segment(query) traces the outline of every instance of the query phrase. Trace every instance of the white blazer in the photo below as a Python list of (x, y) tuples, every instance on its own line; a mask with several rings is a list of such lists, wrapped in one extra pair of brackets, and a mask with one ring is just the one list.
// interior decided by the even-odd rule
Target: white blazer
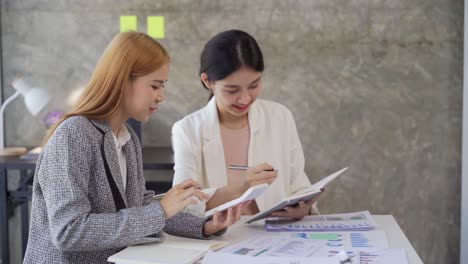
[[(304, 171), (304, 154), (293, 117), (289, 109), (279, 103), (258, 99), (250, 107), (249, 112), (250, 140), (248, 152), (248, 166), (254, 166), (264, 162), (268, 163), (278, 171), (278, 177), (271, 185), (263, 195), (256, 199), (260, 211), (270, 208), (282, 199), (299, 190), (310, 185), (310, 182)], [(172, 132), (172, 142), (174, 150), (175, 171), (173, 183), (174, 185), (191, 178), (199, 182), (205, 188), (217, 188), (227, 185), (227, 176), (225, 162), (224, 151), (220, 133), (220, 128), (215, 98), (214, 96), (205, 107), (187, 116), (173, 125)], [(312, 213), (318, 213), (314, 205)]]

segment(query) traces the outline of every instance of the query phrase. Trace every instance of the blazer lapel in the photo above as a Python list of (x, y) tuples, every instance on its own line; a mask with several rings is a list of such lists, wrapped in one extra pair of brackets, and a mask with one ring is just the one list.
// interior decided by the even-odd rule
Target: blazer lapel
[(141, 192), (136, 190), (140, 190), (139, 182), (138, 180), (139, 178), (137, 174), (139, 169), (138, 168), (138, 162), (136, 156), (136, 148), (132, 138), (122, 147), (124, 153), (126, 157), (127, 179), (126, 195), (127, 201), (127, 207), (137, 206), (141, 204), (141, 196), (142, 198)]
[(109, 166), (112, 176), (126, 205), (128, 204), (127, 201), (123, 186), (123, 182), (121, 173), (120, 172), (120, 168), (115, 147), (115, 143), (112, 134), (111, 130), (110, 132), (106, 133), (104, 137), (104, 147), (105, 157)]
[(127, 199), (124, 191), (123, 184), (122, 176), (120, 172), (120, 167), (118, 161), (116, 150), (111, 128), (108, 122), (104, 121), (98, 121), (92, 120), (90, 121), (104, 133), (104, 151), (103, 155), (108, 163), (109, 169), (122, 197), (124, 201), (126, 206), (128, 207)]
[(221, 140), (219, 122), (215, 99), (214, 96), (205, 108), (203, 124), (203, 149), (202, 147), (203, 155), (203, 162), (206, 173), (204, 175), (214, 175), (214, 177), (205, 177), (205, 180), (210, 187), (219, 187), (227, 185), (227, 178), (223, 145)]
[[(263, 148), (260, 143), (261, 139), (258, 135), (259, 131), (260, 124), (263, 120), (257, 104), (258, 98), (257, 101), (253, 103), (248, 113), (249, 117), (250, 137), (249, 147), (248, 152), (248, 167), (255, 166), (265, 161), (259, 159), (264, 159), (264, 155), (262, 152)], [(255, 199), (255, 200), (260, 211), (263, 211), (265, 206), (265, 194)]]

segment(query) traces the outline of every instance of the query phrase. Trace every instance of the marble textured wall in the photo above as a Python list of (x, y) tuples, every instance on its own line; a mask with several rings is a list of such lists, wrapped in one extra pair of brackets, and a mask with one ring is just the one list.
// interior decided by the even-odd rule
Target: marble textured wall
[[(10, 83), (16, 76), (24, 76), (37, 85), (45, 87), (56, 96), (49, 109), (67, 110), (66, 98), (73, 89), (85, 85), (101, 53), (114, 34), (119, 31), (119, 15), (138, 15), (139, 31), (145, 31), (146, 15), (164, 15), (166, 20), (166, 38), (160, 42), (169, 50), (172, 57), (170, 81), (166, 90), (166, 101), (161, 109), (144, 127), (144, 145), (170, 145), (170, 127), (174, 122), (206, 104), (207, 96), (197, 78), (199, 54), (203, 45), (211, 36), (225, 29), (236, 28), (246, 30), (256, 37), (264, 52), (266, 65), (263, 98), (274, 100), (288, 106), (294, 114), (305, 152), (307, 173), (313, 181), (344, 166), (350, 166), (349, 172), (333, 184), (321, 199), (320, 208), (323, 213), (346, 212), (369, 209), (373, 214), (392, 214), (396, 219), (425, 263), (457, 263), (459, 254), (461, 122), (462, 98), (462, 58), (463, 2), (452, 0), (321, 0), (251, 1), (181, 0), (167, 1), (145, 0), (141, 1), (107, 0), (94, 1), (50, 0), (2, 0), (3, 85), (6, 96), (13, 93)], [(8, 145), (38, 145), (46, 129), (39, 119), (25, 113), (24, 104), (19, 100), (9, 107), (6, 118), (6, 141)]]

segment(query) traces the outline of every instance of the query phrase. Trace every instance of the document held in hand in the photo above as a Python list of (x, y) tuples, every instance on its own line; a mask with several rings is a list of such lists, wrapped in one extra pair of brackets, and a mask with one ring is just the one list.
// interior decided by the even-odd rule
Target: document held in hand
[(212, 217), (215, 211), (221, 212), (228, 209), (229, 208), (237, 205), (244, 202), (256, 199), (258, 197), (265, 192), (269, 185), (266, 183), (262, 184), (261, 184), (250, 187), (243, 195), (238, 198), (218, 206), (206, 212), (205, 213), (205, 218), (209, 218)]
[(286, 206), (293, 206), (297, 205), (301, 201), (308, 201), (312, 199), (321, 193), (323, 188), (335, 179), (342, 173), (348, 169), (348, 166), (326, 177), (314, 184), (297, 192), (290, 195), (282, 200), (272, 207), (265, 211), (260, 212), (246, 222), (248, 224), (262, 219), (266, 217), (275, 211), (282, 210)]

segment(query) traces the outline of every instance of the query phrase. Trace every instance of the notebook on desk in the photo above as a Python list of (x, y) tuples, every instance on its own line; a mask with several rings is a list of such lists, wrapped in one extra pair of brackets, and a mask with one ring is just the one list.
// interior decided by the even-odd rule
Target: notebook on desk
[(211, 240), (200, 240), (166, 235), (166, 240), (162, 242), (141, 245), (131, 246), (109, 257), (107, 261), (117, 263), (140, 264), (191, 264), (204, 256), (210, 249), (215, 250), (227, 245), (226, 242)]

